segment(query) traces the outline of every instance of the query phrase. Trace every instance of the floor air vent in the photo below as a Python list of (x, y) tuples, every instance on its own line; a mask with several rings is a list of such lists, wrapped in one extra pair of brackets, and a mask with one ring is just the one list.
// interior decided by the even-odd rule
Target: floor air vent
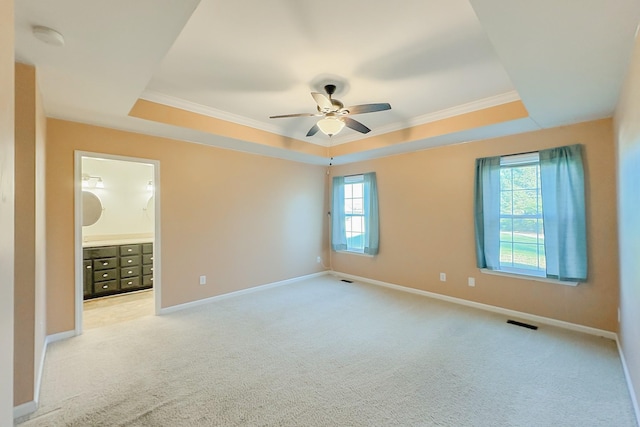
[(522, 327), (534, 330), (536, 330), (539, 328), (536, 326), (525, 323), (513, 320), (508, 320), (507, 323)]
[(350, 280), (344, 279), (341, 279), (342, 282), (349, 283), (354, 283)]

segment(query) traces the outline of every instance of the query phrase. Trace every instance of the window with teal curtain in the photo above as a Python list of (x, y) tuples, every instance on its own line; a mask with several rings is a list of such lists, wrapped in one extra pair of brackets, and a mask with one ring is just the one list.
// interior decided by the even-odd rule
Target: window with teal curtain
[(478, 267), (494, 270), (500, 270), (500, 157), (476, 159), (475, 184), (475, 198), (474, 202), (476, 239), (476, 254)]
[(346, 251), (376, 255), (379, 249), (379, 231), (378, 198), (376, 176), (374, 172), (365, 174), (337, 177), (333, 177), (332, 208), (332, 249), (336, 251)]
[(546, 263), (546, 277), (566, 281), (584, 281), (587, 277), (587, 250), (584, 175), (581, 145), (574, 145), (539, 151), (544, 224)]
[(475, 175), (475, 229), (477, 265), (482, 268), (532, 276), (540, 276), (567, 282), (577, 282), (587, 280), (587, 260), (584, 181), (581, 145), (573, 145), (517, 155), (477, 159)]

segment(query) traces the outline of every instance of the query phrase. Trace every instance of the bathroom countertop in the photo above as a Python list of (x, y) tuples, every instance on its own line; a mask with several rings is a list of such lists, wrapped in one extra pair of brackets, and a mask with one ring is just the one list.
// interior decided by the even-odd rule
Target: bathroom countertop
[(123, 245), (132, 244), (149, 243), (153, 243), (154, 239), (152, 238), (120, 238), (116, 239), (110, 239), (89, 241), (83, 242), (82, 245), (83, 248), (91, 247), (106, 246)]

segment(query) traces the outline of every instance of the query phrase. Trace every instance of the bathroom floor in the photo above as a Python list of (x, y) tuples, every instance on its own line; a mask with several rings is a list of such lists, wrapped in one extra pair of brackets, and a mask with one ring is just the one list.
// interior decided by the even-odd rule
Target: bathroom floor
[(126, 322), (140, 317), (154, 315), (154, 294), (152, 289), (142, 291), (84, 301), (83, 323), (83, 330), (97, 328), (117, 323)]

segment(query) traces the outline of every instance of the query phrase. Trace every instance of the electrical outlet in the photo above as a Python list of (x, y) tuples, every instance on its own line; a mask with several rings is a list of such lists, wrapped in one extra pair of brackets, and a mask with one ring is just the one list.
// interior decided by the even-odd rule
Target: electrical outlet
[(321, 257), (319, 255), (317, 258), (317, 263), (321, 263), (322, 261)]
[(205, 285), (206, 283), (206, 277), (207, 276), (203, 275), (201, 276), (200, 276), (199, 280), (199, 284), (201, 285)]
[(475, 287), (475, 278), (471, 277), (469, 277), (468, 280), (468, 286), (473, 287)]
[(446, 280), (446, 273), (440, 273), (440, 281), (445, 282)]

